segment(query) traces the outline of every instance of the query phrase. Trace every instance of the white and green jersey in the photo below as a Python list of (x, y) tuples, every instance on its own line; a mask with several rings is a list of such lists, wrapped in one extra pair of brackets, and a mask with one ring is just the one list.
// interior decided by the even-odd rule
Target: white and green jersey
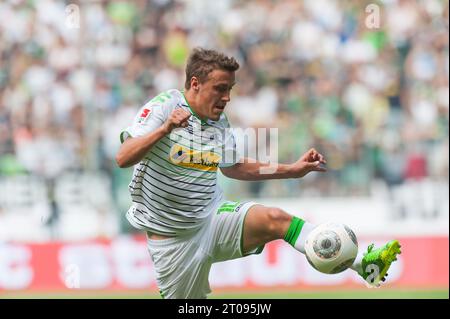
[(157, 234), (169, 236), (175, 236), (198, 229), (211, 212), (211, 208), (224, 197), (222, 191), (217, 184), (217, 168), (231, 166), (239, 160), (236, 150), (236, 145), (234, 137), (229, 128), (227, 117), (223, 113), (218, 121), (209, 120), (204, 122), (198, 118), (187, 102), (182, 92), (173, 89), (162, 93), (145, 104), (139, 111), (132, 125), (122, 132), (120, 136), (122, 142), (129, 137), (136, 137), (145, 135), (162, 126), (174, 109), (183, 108), (192, 114), (188, 123), (188, 127), (175, 129), (156, 143), (141, 162), (135, 165), (132, 180), (129, 186), (133, 204), (127, 214), (128, 220), (134, 227)]

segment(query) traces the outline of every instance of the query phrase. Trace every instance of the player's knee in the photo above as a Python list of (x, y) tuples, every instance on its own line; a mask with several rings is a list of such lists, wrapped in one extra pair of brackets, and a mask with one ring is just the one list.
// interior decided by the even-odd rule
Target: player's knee
[(271, 238), (276, 239), (284, 236), (284, 230), (291, 221), (292, 217), (281, 209), (273, 207), (274, 208), (269, 208), (266, 215), (268, 236), (273, 237)]

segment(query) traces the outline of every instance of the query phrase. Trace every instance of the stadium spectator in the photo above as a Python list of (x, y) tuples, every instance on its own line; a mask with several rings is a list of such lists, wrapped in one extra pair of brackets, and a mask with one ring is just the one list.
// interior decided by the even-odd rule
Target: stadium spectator
[(28, 173), (53, 176), (72, 169), (101, 169), (111, 175), (114, 190), (127, 180), (120, 176), (112, 160), (119, 146), (118, 134), (140, 106), (157, 92), (169, 88), (182, 88), (183, 66), (190, 48), (205, 46), (228, 52), (245, 62), (237, 75), (239, 85), (226, 112), (234, 127), (278, 127), (282, 136), (292, 136), (279, 141), (279, 162), (288, 162), (312, 145), (316, 145), (329, 159), (329, 174), (304, 180), (301, 184), (293, 181), (252, 183), (227, 190), (238, 196), (294, 196), (314, 194), (340, 196), (370, 193), (370, 181), (381, 179), (390, 185), (401, 184), (405, 179), (428, 177), (448, 182), (449, 60), (448, 26), (449, 12), (448, 1), (431, 0), (427, 1), (399, 0), (382, 3), (380, 29), (369, 29), (365, 24), (365, 5), (359, 1), (331, 2), (319, 0), (248, 1), (230, 0), (213, 3), (209, 1), (141, 0), (130, 2), (107, 0), (80, 4), (81, 28), (67, 27), (64, 2), (55, 0), (39, 1), (4, 0), (0, 5), (0, 175)]

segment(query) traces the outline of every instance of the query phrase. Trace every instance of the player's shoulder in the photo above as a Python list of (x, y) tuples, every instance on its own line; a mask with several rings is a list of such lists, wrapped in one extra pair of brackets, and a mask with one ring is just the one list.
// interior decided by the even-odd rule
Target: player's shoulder
[(156, 95), (157, 96), (150, 97), (145, 104), (141, 106), (135, 119), (139, 123), (144, 124), (148, 118), (155, 117), (163, 120), (168, 117), (171, 112), (178, 106), (182, 106), (184, 103), (184, 98), (182, 93), (178, 90), (174, 89), (169, 89), (171, 90), (164, 91)]
[(171, 89), (164, 91), (153, 97), (145, 104), (145, 106), (150, 107), (159, 107), (167, 109), (173, 109), (178, 106), (184, 104), (184, 98), (183, 93), (176, 89)]
[(214, 127), (222, 128), (227, 129), (225, 128), (230, 128), (231, 126), (225, 113), (222, 113), (220, 117), (217, 121), (208, 120), (208, 124)]

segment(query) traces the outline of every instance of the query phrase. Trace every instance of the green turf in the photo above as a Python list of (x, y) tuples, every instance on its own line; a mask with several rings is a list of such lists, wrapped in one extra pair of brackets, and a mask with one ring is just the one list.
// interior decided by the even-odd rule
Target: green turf
[[(208, 298), (215, 299), (449, 299), (449, 289), (437, 290), (409, 290), (387, 289), (368, 289), (366, 290), (341, 290), (319, 291), (305, 291), (297, 292), (293, 291), (285, 292), (268, 292), (224, 293), (212, 293)], [(160, 299), (159, 294), (155, 293), (135, 292), (123, 293), (85, 292), (75, 291), (56, 294), (46, 293), (0, 292), (0, 299), (6, 298), (10, 299), (15, 298), (52, 299), (68, 298), (73, 299), (83, 298), (94, 299)]]
[(449, 290), (391, 290), (369, 289), (367, 290), (361, 290), (349, 291), (345, 290), (341, 291), (318, 291), (310, 292), (306, 291), (298, 292), (261, 293), (257, 294), (212, 294), (210, 298), (239, 298), (237, 299), (246, 298), (268, 298), (279, 299), (277, 298), (286, 299), (449, 299)]

